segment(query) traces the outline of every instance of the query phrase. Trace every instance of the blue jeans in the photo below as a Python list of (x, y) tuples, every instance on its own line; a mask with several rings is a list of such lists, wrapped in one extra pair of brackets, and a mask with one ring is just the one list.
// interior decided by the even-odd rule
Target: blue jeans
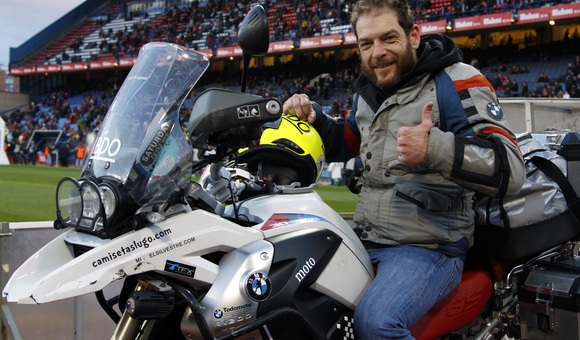
[(429, 249), (410, 246), (396, 246), (378, 249), (368, 249), (372, 264), (378, 267), (377, 275), (355, 310), (354, 321), (355, 333), (358, 339), (413, 339), (408, 329), (413, 325), (460, 282), (463, 269), (463, 261), (458, 258), (451, 258)]

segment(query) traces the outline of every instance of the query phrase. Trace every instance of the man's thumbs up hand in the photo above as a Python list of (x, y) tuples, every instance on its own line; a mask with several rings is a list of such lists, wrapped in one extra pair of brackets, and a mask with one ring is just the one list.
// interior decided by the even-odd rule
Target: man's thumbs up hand
[(422, 121), (420, 125), (412, 127), (401, 127), (398, 132), (398, 147), (397, 149), (399, 154), (398, 159), (402, 164), (410, 166), (418, 166), (422, 164), (425, 159), (426, 155), (430, 129), (434, 126), (431, 117), (433, 103), (429, 101), (423, 108), (422, 117)]

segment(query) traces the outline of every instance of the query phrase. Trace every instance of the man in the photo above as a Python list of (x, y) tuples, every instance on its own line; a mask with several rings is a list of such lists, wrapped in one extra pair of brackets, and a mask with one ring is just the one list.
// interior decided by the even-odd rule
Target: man
[(346, 119), (329, 117), (304, 94), (294, 95), (284, 103), (284, 111), (311, 122), (324, 140), (327, 161), (344, 161), (360, 153), (363, 163), (362, 185), (354, 220), (373, 263), (378, 269), (376, 278), (358, 305), (354, 316), (355, 332), (362, 339), (411, 339), (409, 328), (459, 283), (467, 252), (473, 242), (474, 217), (473, 204), (475, 193), (497, 196), (517, 192), (525, 179), (523, 161), (513, 134), (504, 118), (493, 88), (486, 78), (473, 67), (462, 62), (462, 53), (449, 37), (442, 35), (420, 36), (419, 27), (414, 24), (407, 0), (360, 0), (353, 10), (351, 20), (360, 50), (362, 73), (355, 83), (356, 90), (352, 110)]

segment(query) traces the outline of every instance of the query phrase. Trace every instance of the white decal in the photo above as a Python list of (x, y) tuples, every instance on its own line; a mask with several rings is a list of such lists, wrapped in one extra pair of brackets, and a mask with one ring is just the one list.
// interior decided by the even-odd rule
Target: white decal
[(316, 262), (313, 258), (309, 258), (300, 270), (296, 273), (295, 278), (300, 282), (305, 278), (310, 271), (315, 266)]
[(115, 139), (111, 140), (110, 138), (106, 137), (98, 137), (95, 146), (94, 150), (91, 155), (90, 159), (102, 160), (107, 161), (114, 163), (115, 161), (114, 157), (118, 154), (121, 148), (121, 142), (119, 139)]

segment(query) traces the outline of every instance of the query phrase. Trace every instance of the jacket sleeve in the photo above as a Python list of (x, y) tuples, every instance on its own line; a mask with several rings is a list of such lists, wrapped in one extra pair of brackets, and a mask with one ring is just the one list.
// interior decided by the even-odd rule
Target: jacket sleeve
[(346, 119), (341, 117), (332, 117), (325, 113), (320, 105), (314, 103), (313, 107), (316, 113), (316, 119), (313, 125), (322, 138), (325, 148), (325, 156), (326, 162), (340, 162), (349, 160), (359, 154), (360, 138), (360, 134), (356, 126), (355, 115), (355, 109), (351, 110)]
[(517, 193), (523, 184), (525, 177), (525, 166), (514, 134), (508, 125), (494, 90), (488, 80), (470, 65), (458, 64), (447, 69), (435, 77), (441, 125), (431, 129), (425, 165), (440, 172), (445, 177), (473, 191), (496, 197)]

